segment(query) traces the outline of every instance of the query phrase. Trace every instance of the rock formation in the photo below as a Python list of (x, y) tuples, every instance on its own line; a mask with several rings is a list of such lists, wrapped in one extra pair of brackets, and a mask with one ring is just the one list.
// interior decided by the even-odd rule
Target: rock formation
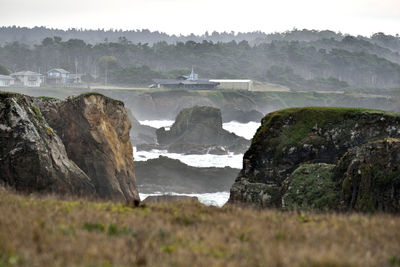
[(140, 202), (136, 186), (133, 164), (133, 154), (132, 147), (129, 136), (131, 125), (126, 111), (123, 102), (112, 99), (96, 93), (88, 93), (62, 101), (57, 102), (41, 101), (38, 104), (43, 111), (44, 116), (50, 125), (60, 137), (65, 145), (68, 156), (72, 160), (90, 177), (96, 189), (96, 193), (101, 197), (118, 200), (125, 200), (137, 204)]
[(229, 202), (234, 203), (248, 203), (263, 207), (275, 206), (281, 208), (282, 204), (281, 198), (285, 191), (285, 185), (290, 184), (290, 176), (300, 164), (309, 163), (323, 163), (336, 164), (341, 157), (351, 148), (360, 146), (372, 140), (382, 139), (388, 137), (400, 137), (400, 115), (374, 110), (346, 108), (316, 108), (295, 108), (278, 111), (269, 114), (264, 117), (260, 128), (253, 138), (251, 146), (244, 156), (243, 163), (243, 168), (232, 187)]
[(210, 148), (221, 147), (232, 152), (243, 152), (249, 146), (249, 141), (245, 139), (227, 131), (222, 128), (221, 110), (215, 108), (206, 106), (198, 106), (191, 108), (182, 110), (176, 118), (175, 122), (168, 132), (163, 128), (158, 129), (156, 132), (158, 143), (162, 146), (166, 146), (168, 150), (180, 153), (186, 153), (192, 148), (194, 149), (205, 148), (206, 152), (209, 152)]
[(227, 167), (223, 168), (199, 168), (189, 166), (177, 160), (161, 156), (157, 159), (154, 159), (143, 162), (139, 161), (135, 163), (135, 171), (138, 187), (142, 193), (163, 192), (192, 193), (204, 193), (228, 191), (239, 171), (240, 170)]
[(133, 165), (132, 148), (129, 136), (130, 124), (127, 113), (122, 102), (111, 99), (95, 93), (91, 93), (70, 98), (65, 101), (45, 98), (31, 98), (26, 96), (13, 94), (2, 94), (1, 109), (1, 137), (2, 151), (0, 163), (1, 167), (1, 180), (14, 187), (26, 191), (39, 191), (74, 194), (87, 194), (92, 193), (97, 197), (126, 201), (136, 204), (140, 202), (136, 186)]
[(14, 188), (19, 191), (29, 193), (34, 192), (53, 193), (84, 196), (93, 196), (95, 193), (95, 188), (90, 178), (72, 161), (68, 157), (64, 145), (59, 137), (49, 125), (43, 117), (39, 109), (30, 97), (22, 95), (10, 93), (0, 93), (0, 182)]
[(167, 203), (186, 202), (199, 202), (198, 198), (196, 197), (185, 196), (167, 195), (162, 195), (158, 196), (150, 196), (146, 198), (146, 199), (142, 202), (146, 204), (161, 203)]
[(335, 181), (341, 185), (341, 208), (345, 210), (363, 211), (367, 211), (371, 212), (375, 211), (396, 212), (400, 212), (400, 139), (395, 139), (389, 138), (382, 140), (374, 141), (349, 150), (340, 161), (335, 172)]

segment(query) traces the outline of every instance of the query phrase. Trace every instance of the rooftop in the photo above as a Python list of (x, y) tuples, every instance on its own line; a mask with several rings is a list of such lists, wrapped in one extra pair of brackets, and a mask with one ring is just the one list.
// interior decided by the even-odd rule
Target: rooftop
[(0, 75), (0, 79), (5, 80), (14, 80), (14, 78), (10, 77), (12, 76)]
[(30, 71), (19, 71), (21, 72), (16, 72), (9, 75), (11, 76), (43, 76), (42, 74)]
[(69, 74), (70, 72), (60, 68), (56, 68), (49, 70), (48, 73), (52, 71), (56, 71), (61, 73), (64, 74)]

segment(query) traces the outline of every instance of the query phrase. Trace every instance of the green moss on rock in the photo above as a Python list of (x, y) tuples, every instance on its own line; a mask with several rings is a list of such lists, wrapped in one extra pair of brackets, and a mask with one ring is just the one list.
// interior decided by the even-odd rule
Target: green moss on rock
[(286, 181), (286, 192), (283, 196), (283, 207), (287, 209), (296, 209), (319, 210), (332, 209), (336, 208), (339, 202), (339, 189), (336, 182), (333, 181), (333, 170), (336, 165), (319, 163), (317, 164), (305, 164), (296, 169)]

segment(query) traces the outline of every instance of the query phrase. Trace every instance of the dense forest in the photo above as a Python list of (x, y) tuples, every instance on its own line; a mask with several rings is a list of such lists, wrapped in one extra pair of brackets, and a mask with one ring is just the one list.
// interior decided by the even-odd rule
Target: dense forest
[[(369, 38), (360, 36), (352, 36), (326, 31), (295, 30), (283, 33), (266, 34), (259, 32), (243, 34), (225, 33), (197, 36), (192, 35), (193, 40), (179, 41), (184, 37), (170, 36), (161, 33), (145, 31), (96, 31), (74, 30), (64, 31), (41, 28), (28, 29), (13, 27), (2, 27), (0, 31), (1, 42), (0, 49), (0, 64), (12, 71), (31, 70), (43, 73), (52, 68), (63, 68), (70, 71), (85, 74), (84, 78), (86, 82), (109, 83), (123, 85), (148, 85), (152, 78), (175, 77), (181, 74), (187, 74), (192, 65), (202, 78), (249, 78), (257, 81), (275, 83), (287, 86), (294, 90), (333, 90), (351, 86), (374, 87), (400, 87), (400, 36), (391, 36), (380, 33), (375, 34)], [(44, 37), (38, 44), (32, 44), (33, 36), (44, 36), (43, 33), (53, 37)], [(81, 37), (65, 39), (60, 36)], [(134, 35), (138, 35), (136, 41), (131, 41)], [(218, 36), (215, 40), (211, 38)]]

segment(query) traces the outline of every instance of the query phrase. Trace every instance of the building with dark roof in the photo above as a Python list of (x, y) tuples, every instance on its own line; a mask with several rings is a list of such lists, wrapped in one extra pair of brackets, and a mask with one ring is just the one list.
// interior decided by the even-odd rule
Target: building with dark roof
[(178, 78), (174, 79), (153, 79), (154, 84), (153, 84), (148, 87), (153, 88), (161, 88), (178, 89), (182, 88), (183, 89), (195, 89), (202, 90), (212, 89), (216, 88), (219, 84), (218, 82), (213, 82), (208, 79), (199, 79), (197, 74), (194, 73), (193, 68), (189, 76), (179, 76)]

